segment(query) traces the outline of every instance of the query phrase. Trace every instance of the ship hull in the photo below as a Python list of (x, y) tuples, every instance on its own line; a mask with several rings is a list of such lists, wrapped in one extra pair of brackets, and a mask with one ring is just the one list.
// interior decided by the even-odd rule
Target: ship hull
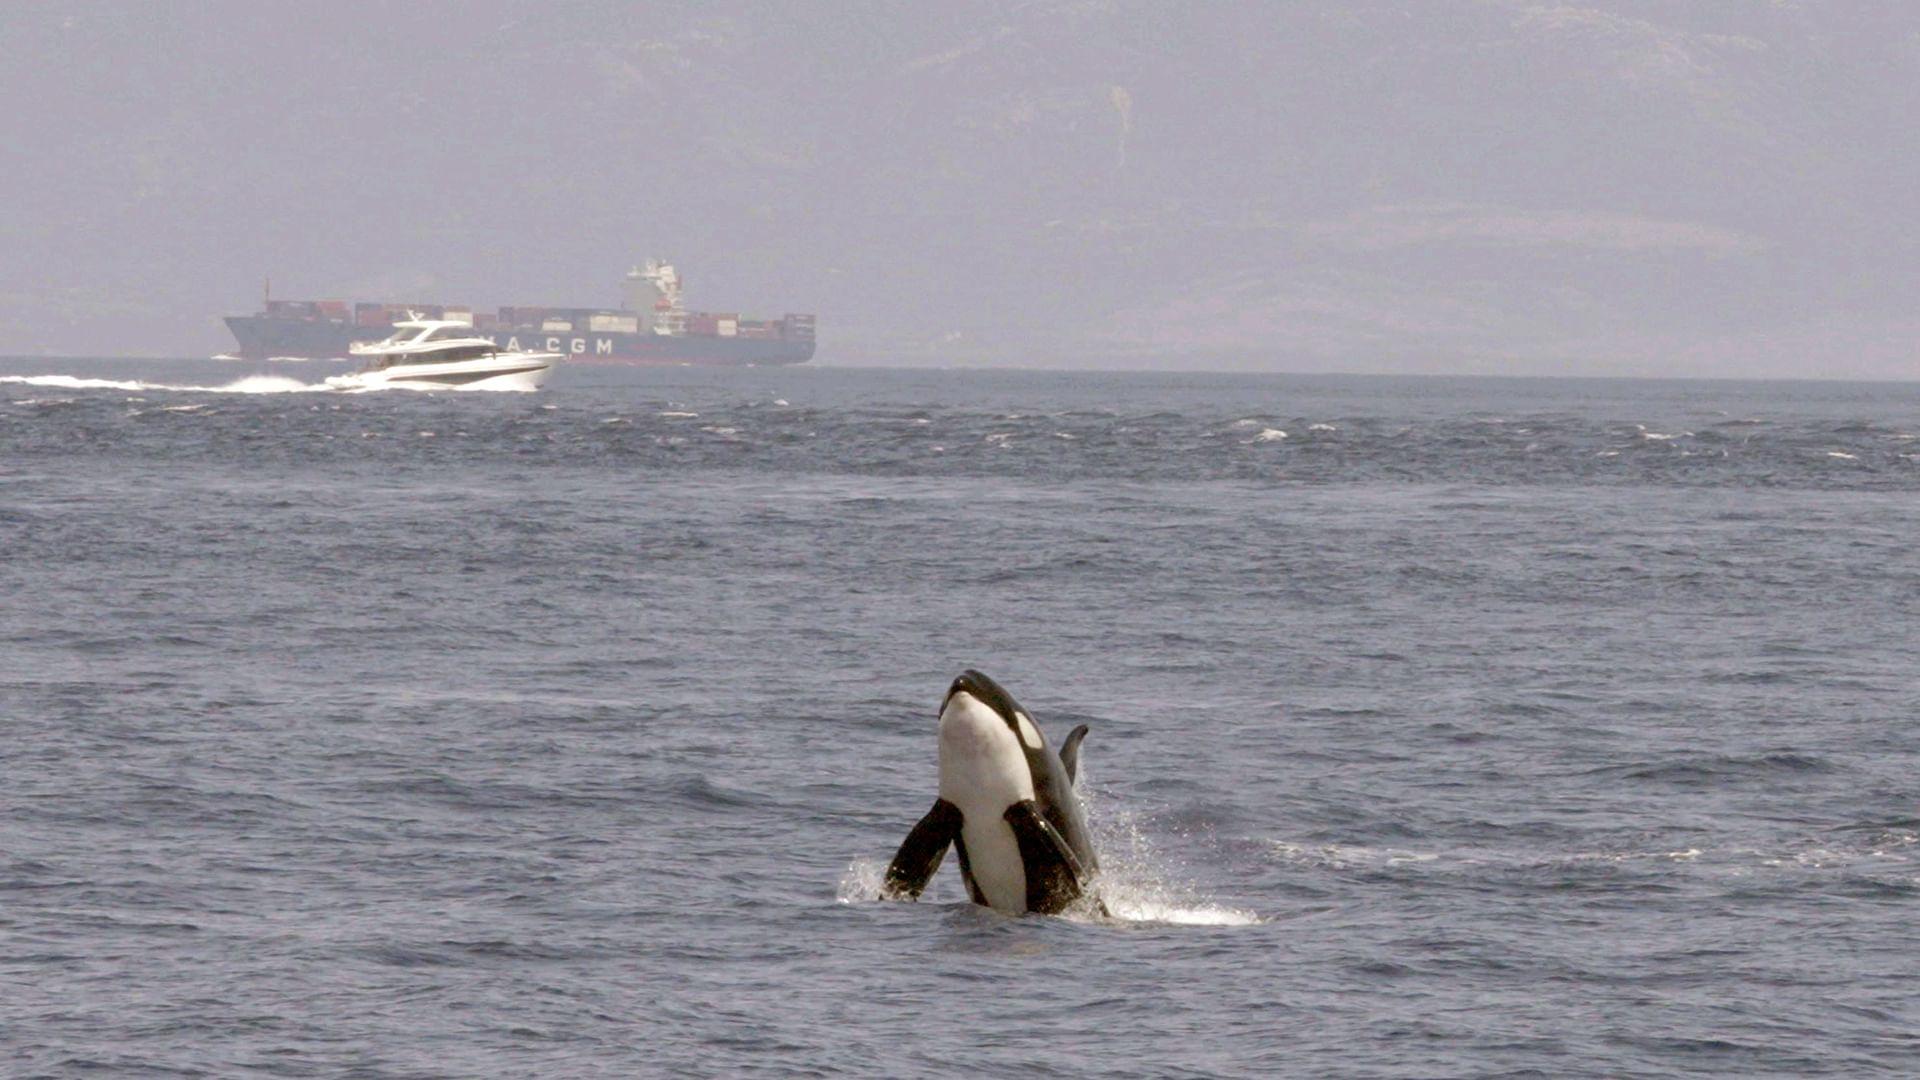
[[(769, 366), (804, 363), (814, 356), (813, 340), (608, 332), (556, 333), (531, 330), (481, 330), (474, 333), (506, 349), (561, 353), (567, 362), (638, 365)], [(347, 358), (354, 343), (379, 341), (392, 332), (390, 326), (366, 327), (327, 320), (277, 318), (257, 315), (228, 317), (224, 320), (234, 335), (243, 360)]]

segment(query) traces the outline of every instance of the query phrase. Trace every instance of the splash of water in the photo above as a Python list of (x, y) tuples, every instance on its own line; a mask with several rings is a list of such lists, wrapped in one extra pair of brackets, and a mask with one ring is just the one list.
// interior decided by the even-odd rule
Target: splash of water
[[(1135, 813), (1090, 795), (1088, 787), (1079, 789), (1102, 867), (1086, 899), (1061, 914), (1072, 921), (1111, 924), (1138, 923), (1189, 926), (1251, 926), (1265, 921), (1255, 913), (1220, 905), (1178, 876), (1170, 861), (1160, 854)], [(838, 883), (836, 898), (842, 905), (881, 901), (887, 861), (858, 857), (851, 862)]]
[(1153, 923), (1192, 926), (1251, 926), (1265, 921), (1257, 914), (1217, 903), (1179, 873), (1174, 861), (1161, 852), (1135, 812), (1098, 793), (1083, 774), (1077, 786), (1102, 866), (1092, 889), (1113, 921), (1128, 923)]
[(842, 904), (851, 904), (877, 901), (881, 899), (887, 863), (883, 861), (869, 858), (856, 858), (848, 867), (840, 880), (837, 891), (837, 901)]

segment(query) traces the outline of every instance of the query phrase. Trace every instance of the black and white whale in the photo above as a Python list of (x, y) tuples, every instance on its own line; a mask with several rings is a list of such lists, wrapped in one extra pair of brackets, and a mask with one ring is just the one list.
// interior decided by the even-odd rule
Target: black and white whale
[(910, 832), (887, 870), (884, 891), (890, 898), (918, 898), (941, 863), (950, 844), (956, 848), (962, 876), (972, 901), (1008, 913), (1057, 913), (1083, 896), (1097, 867), (1083, 813), (1074, 791), (1079, 746), (1088, 729), (1084, 724), (1071, 731), (1056, 755), (1029, 714), (995, 680), (969, 669), (952, 683), (941, 708), (939, 734), (939, 795), (932, 808)]

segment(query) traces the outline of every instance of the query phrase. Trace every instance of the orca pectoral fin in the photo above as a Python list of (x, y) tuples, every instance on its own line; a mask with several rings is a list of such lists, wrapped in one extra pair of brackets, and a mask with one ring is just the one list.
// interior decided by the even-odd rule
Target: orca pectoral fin
[(886, 898), (917, 899), (943, 860), (948, 848), (959, 835), (963, 819), (959, 808), (944, 799), (937, 799), (933, 806), (908, 834), (888, 868), (882, 892)]
[(1080, 860), (1056, 827), (1046, 819), (1033, 799), (1009, 805), (1003, 816), (1014, 833), (1025, 870), (1028, 910), (1040, 913), (1056, 913), (1081, 896), (1089, 876)]
[(1077, 782), (1078, 755), (1081, 742), (1088, 733), (1088, 725), (1082, 724), (1074, 728), (1062, 742), (1059, 754), (1060, 759), (1067, 773), (1070, 782)]

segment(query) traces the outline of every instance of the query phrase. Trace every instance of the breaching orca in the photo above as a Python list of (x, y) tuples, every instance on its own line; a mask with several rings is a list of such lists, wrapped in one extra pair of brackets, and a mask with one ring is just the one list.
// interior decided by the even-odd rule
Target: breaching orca
[(941, 863), (950, 844), (957, 848), (962, 877), (973, 901), (1007, 913), (1057, 913), (1082, 896), (1097, 866), (1075, 790), (1078, 748), (1088, 729), (1082, 724), (1067, 736), (1056, 756), (1030, 715), (995, 681), (976, 670), (967, 670), (953, 682), (942, 705), (939, 734), (939, 797), (901, 845), (886, 874), (885, 893), (892, 898), (917, 898)]

